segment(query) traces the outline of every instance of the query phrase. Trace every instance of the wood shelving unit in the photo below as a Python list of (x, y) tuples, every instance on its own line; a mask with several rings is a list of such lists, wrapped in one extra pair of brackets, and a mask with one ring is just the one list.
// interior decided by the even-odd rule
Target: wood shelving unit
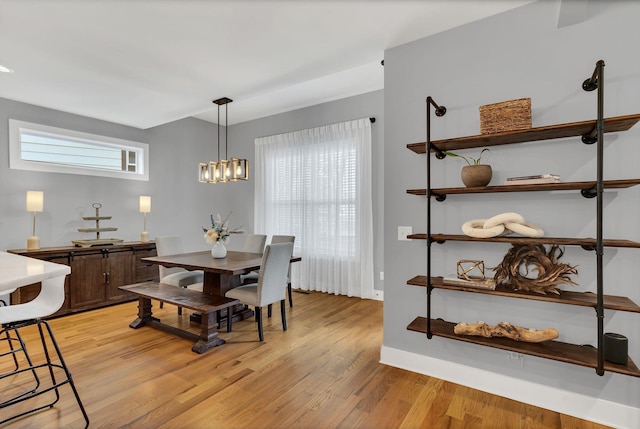
[[(431, 140), (431, 109), (439, 117), (446, 114), (446, 108), (436, 103), (431, 97), (427, 97), (426, 142), (408, 144), (407, 148), (418, 154), (427, 154), (427, 186), (423, 189), (412, 189), (405, 191), (412, 195), (432, 197), (441, 202), (446, 200), (447, 195), (552, 191), (579, 191), (583, 197), (596, 199), (596, 238), (554, 237), (531, 238), (519, 236), (507, 236), (488, 238), (475, 238), (459, 234), (433, 233), (431, 225), (431, 198), (427, 198), (427, 212), (426, 233), (411, 234), (407, 238), (427, 240), (427, 275), (419, 275), (408, 280), (407, 284), (426, 288), (427, 306), (427, 317), (417, 317), (408, 325), (407, 330), (425, 333), (429, 339), (435, 336), (511, 351), (593, 368), (599, 376), (608, 371), (640, 378), (640, 370), (629, 357), (627, 365), (618, 365), (605, 361), (603, 346), (604, 309), (640, 313), (640, 306), (627, 297), (604, 294), (603, 275), (603, 248), (608, 247), (640, 249), (640, 242), (623, 239), (607, 239), (603, 237), (603, 190), (625, 189), (640, 184), (640, 178), (603, 180), (603, 167), (604, 133), (627, 131), (640, 121), (640, 114), (604, 118), (604, 101), (603, 85), (597, 84), (604, 81), (604, 61), (597, 61), (593, 75), (581, 84), (585, 91), (597, 90), (597, 119), (507, 132), (437, 140)], [(494, 290), (444, 284), (443, 278), (432, 275), (431, 251), (433, 242), (440, 244), (448, 241), (520, 244), (535, 244), (569, 246), (579, 246), (596, 254), (596, 293), (564, 290), (558, 295), (551, 294), (543, 295), (530, 292), (512, 290), (508, 285), (497, 285)], [(583, 143), (594, 146), (597, 160), (596, 180), (553, 183), (548, 184), (434, 188), (431, 181), (431, 154), (440, 159), (444, 159), (448, 151), (568, 138), (580, 136)], [(432, 290), (447, 290), (455, 292), (472, 293), (595, 308), (597, 324), (596, 336), (597, 346), (572, 344), (556, 341), (545, 341), (541, 343), (520, 342), (506, 338), (489, 338), (455, 334), (453, 329), (456, 324), (432, 317)]]
[[(444, 151), (451, 151), (465, 149), (529, 142), (533, 143), (546, 140), (580, 136), (591, 133), (596, 125), (596, 120), (584, 121), (539, 127), (523, 130), (499, 133), (438, 140), (431, 141), (433, 145)], [(640, 114), (633, 114), (624, 116), (614, 117), (605, 119), (604, 133), (627, 131), (640, 120)], [(407, 144), (409, 149), (418, 154), (426, 154), (426, 142)]]
[[(506, 338), (488, 338), (455, 334), (453, 329), (456, 324), (438, 319), (431, 319), (431, 333), (435, 336), (481, 345), (534, 356), (597, 369), (597, 349), (591, 346), (579, 345), (556, 341), (547, 341), (540, 343), (530, 343), (520, 342)], [(640, 377), (640, 371), (634, 362), (629, 358), (627, 365), (619, 365), (604, 361), (604, 370), (636, 377)], [(416, 332), (427, 333), (427, 319), (423, 317), (418, 317), (408, 325), (407, 329)]]
[[(578, 190), (586, 192), (595, 192), (597, 181), (580, 181), (578, 182), (570, 182), (550, 183), (530, 185), (503, 185), (480, 187), (463, 187), (441, 188), (432, 188), (432, 196), (436, 197), (449, 195), (462, 194), (493, 193), (520, 192), (549, 191), (557, 191)], [(626, 179), (624, 180), (608, 180), (603, 182), (604, 189), (619, 189), (628, 188), (633, 186), (640, 185), (640, 179)], [(427, 195), (427, 189), (412, 189), (405, 191), (409, 194), (423, 196)]]
[[(597, 295), (591, 292), (577, 292), (569, 290), (561, 290), (560, 295), (550, 294), (541, 295), (533, 292), (521, 291), (516, 291), (504, 285), (497, 285), (495, 290), (468, 287), (444, 284), (442, 277), (431, 277), (431, 286), (434, 288), (506, 297), (532, 300), (562, 304), (590, 307), (595, 308), (597, 303)], [(623, 311), (636, 313), (640, 313), (640, 307), (634, 302), (627, 297), (621, 296), (604, 295), (604, 309)], [(407, 281), (407, 284), (415, 286), (424, 287), (428, 287), (426, 276), (417, 276)]]
[[(432, 241), (441, 244), (447, 241), (480, 242), (508, 243), (513, 244), (552, 244), (564, 246), (579, 246), (588, 249), (593, 249), (596, 245), (596, 240), (591, 238), (570, 238), (552, 237), (532, 238), (517, 236), (507, 236), (488, 238), (475, 238), (460, 234), (431, 234)], [(630, 248), (640, 248), (640, 242), (618, 239), (603, 239), (603, 247)], [(420, 233), (410, 235), (406, 238), (426, 240), (428, 234)]]

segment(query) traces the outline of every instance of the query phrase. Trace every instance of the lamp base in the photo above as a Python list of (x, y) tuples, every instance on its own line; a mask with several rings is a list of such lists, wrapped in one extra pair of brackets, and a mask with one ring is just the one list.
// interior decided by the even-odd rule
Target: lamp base
[(149, 240), (148, 233), (147, 231), (143, 231), (141, 234), (140, 241), (143, 242), (148, 242)]
[(27, 250), (35, 250), (40, 249), (40, 241), (39, 237), (35, 236), (32, 236), (27, 239)]

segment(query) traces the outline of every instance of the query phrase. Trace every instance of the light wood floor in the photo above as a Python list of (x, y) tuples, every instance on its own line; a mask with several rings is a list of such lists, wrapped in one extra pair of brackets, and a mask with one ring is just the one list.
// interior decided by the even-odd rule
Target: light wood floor
[[(200, 355), (191, 352), (192, 342), (148, 327), (134, 330), (127, 327), (137, 313), (137, 302), (129, 303), (52, 320), (51, 324), (91, 420), (91, 428), (314, 428), (372, 428), (486, 428), (576, 428), (594, 429), (602, 426), (425, 376), (378, 364), (382, 335), (382, 302), (314, 293), (308, 294), (294, 293), (294, 308), (288, 310), (289, 331), (282, 333), (278, 307), (274, 308), (274, 317), (266, 322), (265, 343), (258, 343), (255, 323), (251, 321), (236, 322), (233, 333), (220, 332), (228, 343)], [(64, 395), (56, 407), (11, 423), (10, 428), (65, 428), (82, 427), (82, 419), (68, 386), (63, 386)], [(189, 326), (186, 311), (179, 322), (175, 307), (167, 305), (155, 313), (164, 321)], [(30, 327), (22, 331), (29, 344), (33, 344), (35, 330)], [(0, 363), (0, 369), (7, 370), (6, 359)], [(0, 418), (12, 410), (2, 409)]]

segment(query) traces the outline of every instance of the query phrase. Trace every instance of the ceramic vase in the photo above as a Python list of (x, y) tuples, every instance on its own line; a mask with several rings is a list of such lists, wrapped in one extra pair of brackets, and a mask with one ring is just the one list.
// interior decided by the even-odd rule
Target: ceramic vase
[(227, 254), (227, 250), (222, 241), (216, 241), (216, 242), (213, 246), (211, 252), (212, 257), (215, 258), (225, 258)]
[(491, 180), (492, 176), (492, 169), (490, 165), (482, 164), (466, 166), (462, 167), (461, 177), (463, 182), (466, 187), (482, 187), (488, 185)]

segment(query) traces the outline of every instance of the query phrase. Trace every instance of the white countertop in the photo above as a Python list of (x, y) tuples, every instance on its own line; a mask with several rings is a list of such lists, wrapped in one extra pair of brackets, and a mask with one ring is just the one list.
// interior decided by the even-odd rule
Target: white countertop
[(8, 290), (27, 285), (40, 282), (47, 279), (63, 276), (65, 276), (71, 272), (71, 267), (64, 265), (40, 260), (0, 251), (0, 291)]

